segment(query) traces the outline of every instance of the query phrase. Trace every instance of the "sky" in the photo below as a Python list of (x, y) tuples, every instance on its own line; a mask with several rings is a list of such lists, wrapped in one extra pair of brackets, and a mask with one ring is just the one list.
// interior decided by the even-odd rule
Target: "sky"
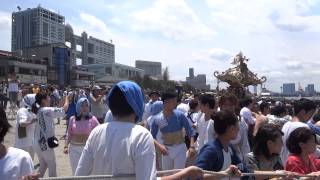
[(196, 74), (206, 74), (208, 82), (212, 88), (216, 88), (216, 79), (213, 75), (214, 71), (222, 72), (231, 66), (232, 58), (241, 51), (245, 56), (249, 58), (248, 67), (259, 76), (267, 76), (266, 88), (279, 93), (283, 83), (296, 83), (296, 90), (299, 82), (303, 88), (308, 84), (314, 83), (316, 90), (320, 91), (320, 43), (320, 0), (187, 0), (60, 0), (1, 0), (0, 15), (0, 50), (11, 50), (11, 14), (19, 6), (24, 10), (28, 8), (33, 8), (39, 5), (65, 16), (65, 21), (72, 26), (75, 34), (80, 35), (84, 30), (90, 35), (106, 41), (112, 40), (115, 45), (115, 62), (134, 66), (135, 60), (161, 61), (163, 67), (169, 67), (170, 79), (177, 80), (184, 80), (188, 74), (188, 68), (193, 67)]

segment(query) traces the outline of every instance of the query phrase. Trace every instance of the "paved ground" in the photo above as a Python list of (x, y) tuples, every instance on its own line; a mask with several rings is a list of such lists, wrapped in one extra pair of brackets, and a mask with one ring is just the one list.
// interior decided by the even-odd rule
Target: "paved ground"
[[(65, 140), (61, 140), (59, 141), (60, 145), (55, 150), (57, 166), (57, 172), (58, 176), (70, 176), (72, 175), (72, 171), (70, 165), (69, 156), (63, 153), (64, 141)], [(15, 137), (15, 123), (16, 121), (12, 119), (12, 114), (10, 114), (6, 113), (8, 114), (10, 119), (9, 121), (12, 126), (12, 127), (6, 137), (4, 143), (9, 146), (13, 146), (14, 145)], [(56, 137), (59, 139), (63, 136), (66, 128), (65, 122), (67, 122), (65, 120), (61, 120), (60, 124), (56, 125), (56, 129), (55, 127), (56, 133)], [(37, 156), (35, 154), (34, 164), (37, 164), (38, 162)], [(45, 178), (47, 175), (46, 173)]]

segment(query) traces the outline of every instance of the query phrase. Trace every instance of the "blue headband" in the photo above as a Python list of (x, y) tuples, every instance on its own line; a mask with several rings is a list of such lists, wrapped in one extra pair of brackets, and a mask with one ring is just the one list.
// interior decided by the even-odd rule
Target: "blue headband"
[(136, 122), (140, 122), (142, 119), (143, 114), (144, 110), (144, 95), (140, 87), (140, 86), (133, 82), (129, 81), (122, 81), (118, 83), (111, 89), (107, 99), (107, 103), (109, 107), (109, 101), (110, 95), (112, 95), (114, 88), (117, 87), (119, 88), (125, 97), (128, 103), (133, 110), (137, 117)]
[(22, 101), (23, 105), (24, 106), (29, 108), (33, 107), (32, 106), (35, 102), (35, 98), (36, 94), (28, 94), (26, 95), (25, 95)]
[(84, 102), (86, 102), (90, 108), (90, 104), (88, 99), (83, 97), (79, 99), (78, 100), (76, 104), (76, 114), (78, 117), (81, 113), (81, 107)]
[(159, 113), (163, 110), (163, 102), (161, 101), (157, 101), (155, 102), (151, 105), (150, 110), (151, 115), (155, 115)]

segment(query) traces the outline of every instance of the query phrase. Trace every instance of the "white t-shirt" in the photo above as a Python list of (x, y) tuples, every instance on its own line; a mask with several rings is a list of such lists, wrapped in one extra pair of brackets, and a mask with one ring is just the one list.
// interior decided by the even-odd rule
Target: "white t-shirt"
[(243, 107), (240, 112), (241, 119), (242, 118), (243, 118), (245, 122), (249, 125), (251, 125), (255, 124), (255, 120), (253, 116), (252, 117), (252, 113), (250, 109), (246, 107)]
[(12, 147), (8, 148), (7, 154), (1, 159), (0, 160), (0, 178), (4, 180), (17, 180), (21, 177), (27, 175), (31, 175), (34, 171), (32, 159), (28, 153), (22, 150), (15, 148)]
[(212, 141), (216, 138), (216, 134), (214, 128), (214, 120), (211, 120), (210, 118), (207, 128), (207, 133), (205, 137), (204, 144), (205, 144)]
[(250, 152), (251, 152), (249, 143), (248, 138), (248, 128), (246, 122), (242, 119), (241, 118), (239, 125), (240, 125), (240, 129), (238, 133), (237, 137), (235, 140), (231, 140), (230, 143), (231, 144), (234, 146), (241, 161), (246, 162), (246, 155)]
[(189, 110), (189, 105), (184, 103), (180, 103), (177, 107), (176, 109), (184, 113), (187, 113)]
[(209, 137), (208, 130), (208, 125), (210, 121), (214, 121), (210, 119), (206, 121), (205, 119), (205, 115), (204, 113), (200, 113), (197, 122), (197, 131), (199, 134), (197, 141), (198, 149), (200, 150), (203, 146), (205, 143), (205, 139), (207, 143), (208, 141), (208, 135)]
[(143, 127), (132, 123), (124, 122), (114, 121), (112, 122), (106, 123), (95, 128), (91, 133), (88, 139), (81, 156), (75, 174), (76, 176), (99, 175), (107, 174), (112, 175), (135, 174), (136, 177), (131, 179), (144, 180), (151, 180), (156, 179), (155, 150), (153, 138), (149, 131)]
[[(32, 146), (33, 142), (35, 127), (35, 123), (33, 123), (26, 126), (26, 137), (22, 138), (18, 138), (18, 133), (15, 133), (15, 145), (13, 145), (17, 148), (21, 148), (28, 147)], [(36, 116), (36, 115), (26, 108), (22, 107), (24, 108), (20, 108), (17, 112), (16, 127), (16, 132), (18, 132), (18, 128), (20, 123), (31, 123), (34, 118), (35, 120)]]
[(147, 119), (151, 116), (150, 115), (151, 106), (153, 102), (150, 100), (149, 102), (145, 104), (145, 107), (142, 119), (144, 123), (147, 123)]
[(111, 110), (108, 110), (105, 116), (104, 123), (105, 123), (113, 121), (113, 116)]
[(307, 124), (300, 122), (294, 122), (288, 121), (290, 122), (285, 123), (283, 127), (282, 128), (282, 132), (285, 134), (282, 137), (282, 138), (284, 145), (282, 148), (282, 150), (280, 156), (282, 161), (285, 166), (286, 162), (286, 161), (290, 153), (288, 149), (287, 148), (286, 144), (287, 140), (292, 132), (296, 129), (302, 127), (310, 128), (309, 127)]
[[(223, 148), (222, 152), (223, 150), (223, 158), (224, 160), (223, 165), (220, 171), (224, 171), (228, 169), (232, 162), (231, 156), (232, 154), (232, 150), (229, 146), (228, 148), (228, 152), (226, 152)], [(241, 179), (239, 178), (235, 178), (223, 177), (225, 178), (221, 178), (221, 180), (230, 180), (228, 179), (237, 180)]]
[[(220, 171), (226, 171), (224, 170), (228, 169), (232, 162), (231, 159), (231, 153), (232, 151), (230, 147), (228, 147), (228, 152), (227, 152), (223, 149), (222, 148), (224, 163), (223, 161), (223, 165)], [(226, 177), (225, 178), (221, 178), (221, 180), (227, 180), (230, 178)]]
[[(63, 108), (51, 107), (44, 107), (40, 108), (37, 114), (37, 123), (35, 123), (34, 143), (33, 144), (40, 147), (43, 151), (45, 151), (47, 144), (46, 140), (51, 137), (55, 136), (55, 132), (54, 119), (57, 118), (63, 117), (65, 116), (65, 112)], [(39, 142), (40, 138), (43, 141)]]

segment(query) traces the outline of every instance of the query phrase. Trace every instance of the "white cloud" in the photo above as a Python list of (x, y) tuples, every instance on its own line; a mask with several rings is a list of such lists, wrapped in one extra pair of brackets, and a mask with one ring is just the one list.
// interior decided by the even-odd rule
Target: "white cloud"
[(109, 21), (113, 24), (118, 25), (122, 25), (123, 23), (123, 21), (121, 19), (117, 17), (114, 17)]
[(76, 35), (80, 35), (83, 31), (87, 32), (88, 35), (108, 42), (112, 40), (114, 44), (118, 47), (127, 47), (132, 46), (129, 44), (132, 44), (128, 39), (121, 35), (113, 32), (105, 22), (101, 19), (91, 14), (85, 13), (80, 13), (79, 15), (79, 19), (75, 19), (70, 23), (72, 26)]
[(233, 56), (231, 52), (227, 50), (219, 48), (212, 48), (209, 50), (209, 54), (210, 58), (217, 60), (220, 60), (225, 62), (227, 60), (231, 60), (229, 59)]
[(0, 30), (1, 38), (0, 49), (3, 50), (10, 50), (11, 44), (11, 13), (6, 12), (4, 11), (0, 11)]
[(192, 52), (192, 60), (196, 60), (201, 62), (202, 61), (212, 62), (213, 61), (219, 61), (224, 63), (227, 62), (231, 61), (231, 59), (233, 55), (230, 51), (222, 48), (212, 48), (205, 50), (201, 50), (194, 52)]
[(80, 13), (80, 18), (83, 22), (84, 23), (84, 27), (89, 31), (94, 31), (91, 33), (96, 33), (105, 36), (105, 35), (109, 35), (113, 34), (111, 32), (105, 23), (101, 20), (93, 15), (85, 13)]
[(210, 38), (215, 35), (216, 32), (211, 29), (201, 21), (193, 9), (189, 7), (187, 3), (183, 0), (177, 0), (173, 1), (169, 0), (156, 0), (151, 6), (141, 11), (133, 13), (131, 16), (134, 20), (133, 25), (133, 29), (137, 31), (159, 33), (163, 36), (167, 38), (175, 40), (196, 39), (206, 39)]
[(320, 16), (307, 16), (289, 15), (283, 15), (285, 16), (275, 18), (274, 25), (280, 29), (293, 32), (307, 31), (314, 32), (319, 32), (320, 30)]
[(299, 61), (287, 61), (285, 65), (288, 70), (297, 70), (301, 69), (301, 71), (304, 67), (303, 68), (303, 63)]
[(229, 1), (211, 0), (207, 0), (207, 4), (208, 4), (212, 11), (212, 22), (216, 25), (223, 29), (231, 31), (235, 31), (242, 33), (269, 33), (274, 31), (272, 23), (268, 18), (270, 11), (269, 7), (273, 2), (263, 1), (254, 1), (250, 0), (240, 1), (235, 0)]
[(276, 29), (293, 32), (306, 31), (313, 31), (317, 32), (320, 31), (320, 16), (314, 15), (309, 15), (308, 12), (316, 5), (320, 2), (319, 0), (295, 0), (297, 1), (289, 0), (283, 0), (275, 2), (268, 0), (245, 0), (241, 1), (235, 0), (228, 1), (220, 0), (207, 0), (207, 3), (212, 10), (213, 22), (220, 27), (224, 28), (231, 31), (237, 30), (243, 33), (272, 33), (276, 31)]

